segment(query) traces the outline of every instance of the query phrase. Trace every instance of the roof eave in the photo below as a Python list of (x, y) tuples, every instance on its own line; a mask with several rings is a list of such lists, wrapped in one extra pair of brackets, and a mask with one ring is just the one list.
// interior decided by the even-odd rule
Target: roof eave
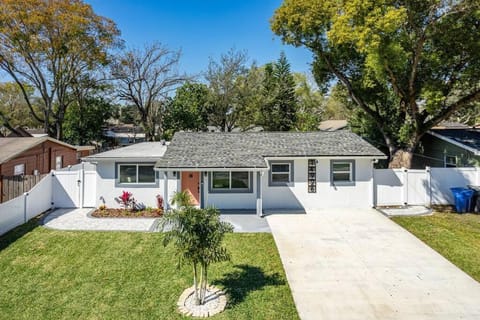
[(480, 156), (480, 150), (473, 148), (462, 143), (432, 131), (428, 131), (427, 133), (446, 142), (450, 143), (456, 146), (464, 149), (473, 153), (474, 155), (479, 156)]

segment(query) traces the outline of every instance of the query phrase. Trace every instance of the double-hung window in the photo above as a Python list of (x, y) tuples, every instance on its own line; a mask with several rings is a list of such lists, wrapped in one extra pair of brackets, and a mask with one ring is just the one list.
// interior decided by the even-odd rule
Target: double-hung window
[(269, 186), (285, 186), (289, 183), (293, 181), (293, 161), (270, 161)]
[(353, 184), (355, 180), (355, 167), (354, 169), (355, 162), (352, 160), (335, 160), (331, 162), (331, 180), (332, 184)]
[(251, 192), (251, 180), (250, 173), (246, 171), (236, 172), (235, 170), (231, 172), (212, 172), (211, 177), (211, 183), (210, 188), (212, 192)]
[(444, 160), (444, 166), (448, 168), (449, 167), (457, 167), (457, 156), (445, 155)]
[(153, 164), (118, 164), (118, 180), (120, 184), (155, 184), (155, 173)]

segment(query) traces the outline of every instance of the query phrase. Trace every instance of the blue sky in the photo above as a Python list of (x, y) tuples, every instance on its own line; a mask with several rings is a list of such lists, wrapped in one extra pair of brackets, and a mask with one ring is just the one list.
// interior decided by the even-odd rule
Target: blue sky
[(238, 50), (246, 50), (250, 59), (260, 65), (277, 59), (281, 51), (285, 52), (294, 72), (310, 72), (311, 54), (306, 49), (283, 45), (278, 37), (273, 34), (269, 27), (269, 20), (282, 2), (281, 0), (128, 0), (84, 0), (91, 5), (96, 13), (114, 20), (121, 31), (127, 47), (141, 47), (146, 43), (158, 41), (172, 49), (182, 49), (182, 55), (180, 63), (180, 70), (192, 74), (198, 74), (207, 69), (209, 58), (218, 59), (221, 53), (225, 53), (232, 47)]

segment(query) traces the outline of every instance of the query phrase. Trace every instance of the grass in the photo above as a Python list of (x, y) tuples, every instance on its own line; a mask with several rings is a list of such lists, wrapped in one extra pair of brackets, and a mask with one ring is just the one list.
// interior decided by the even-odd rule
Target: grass
[[(164, 248), (161, 243), (162, 233), (98, 232), (69, 232), (52, 230), (37, 226), (37, 221), (32, 221), (0, 237), (0, 313), (2, 319), (184, 319), (176, 310), (176, 302), (183, 290), (191, 285), (191, 270), (189, 265), (176, 269), (177, 259), (171, 247)], [(216, 285), (225, 289), (230, 297), (227, 310), (211, 319), (299, 319), (273, 238), (269, 233), (252, 234), (229, 234), (226, 238), (226, 244), (232, 255), (232, 261), (212, 265), (209, 279)]]
[(468, 214), (444, 213), (437, 212), (430, 216), (412, 217), (396, 217), (392, 219), (409, 231), (475, 279), (480, 282), (480, 215)]

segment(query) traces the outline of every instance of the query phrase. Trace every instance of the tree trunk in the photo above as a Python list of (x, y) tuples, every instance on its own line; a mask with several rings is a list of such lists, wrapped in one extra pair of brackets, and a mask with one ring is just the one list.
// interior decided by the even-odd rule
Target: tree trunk
[(390, 157), (389, 168), (407, 168), (407, 169), (411, 168), (413, 156), (413, 149), (408, 148), (410, 149), (397, 149)]
[(194, 301), (196, 305), (198, 305), (200, 304), (200, 300), (198, 292), (198, 283), (197, 279), (198, 277), (197, 264), (195, 263), (193, 264), (194, 274)]

